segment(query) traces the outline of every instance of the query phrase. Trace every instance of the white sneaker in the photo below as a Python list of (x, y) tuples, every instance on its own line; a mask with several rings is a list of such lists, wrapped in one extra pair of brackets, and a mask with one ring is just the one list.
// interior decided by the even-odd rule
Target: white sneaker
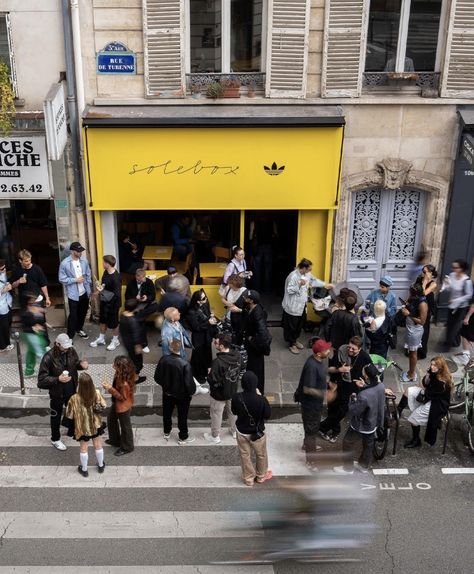
[(15, 347), (13, 346), (15, 345), (11, 344), (9, 345), (3, 349), (0, 350), (0, 352), (6, 352), (10, 351)]
[(60, 440), (56, 441), (51, 441), (52, 445), (58, 450), (63, 451), (67, 450), (67, 448), (65, 444)]
[(195, 441), (195, 438), (190, 436), (187, 437), (189, 438), (182, 440), (183, 439), (178, 439), (178, 444), (180, 445), (184, 445), (192, 443)]
[(107, 350), (112, 351), (118, 348), (120, 345), (121, 344), (119, 340), (118, 339), (116, 340), (112, 339), (112, 340), (108, 346), (107, 345)]
[(97, 346), (101, 346), (105, 345), (105, 340), (103, 339), (97, 338), (97, 339), (89, 343), (90, 347), (96, 348)]
[(345, 470), (343, 466), (335, 466), (337, 467), (333, 467), (333, 472), (337, 474), (346, 475), (352, 475), (354, 472), (354, 470), (349, 471)]
[(355, 469), (364, 474), (368, 474), (369, 473), (369, 469), (361, 465), (358, 461), (354, 461), (353, 463)]
[(215, 437), (208, 433), (204, 433), (204, 437), (206, 441), (216, 444), (220, 444), (221, 442), (221, 440), (219, 436)]
[(146, 346), (142, 348), (143, 353), (147, 353), (146, 354), (150, 353), (150, 350), (148, 346)]
[(233, 439), (236, 439), (237, 438), (237, 434), (236, 431), (232, 431), (230, 428), (229, 431)]
[(470, 361), (470, 354), (466, 353), (462, 352), (464, 353), (456, 354), (454, 357), (455, 362), (463, 366), (467, 366)]

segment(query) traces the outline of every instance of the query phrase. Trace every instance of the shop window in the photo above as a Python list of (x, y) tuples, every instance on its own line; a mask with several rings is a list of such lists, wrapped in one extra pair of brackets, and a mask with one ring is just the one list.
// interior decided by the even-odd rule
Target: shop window
[(190, 32), (189, 47), (189, 66), (191, 73), (231, 73), (260, 72), (262, 68), (263, 8), (263, 0), (192, 0), (189, 4), (189, 28)]
[(13, 47), (11, 33), (11, 26), (9, 14), (0, 14), (0, 62), (5, 63), (9, 69), (12, 86), (16, 97), (18, 97), (16, 76), (15, 63), (13, 51)]
[[(406, 82), (436, 88), (438, 83), (438, 54), (442, 8), (443, 0), (374, 0), (370, 4), (367, 39), (367, 47), (365, 65), (365, 83), (369, 85), (374, 78), (378, 84), (391, 80)], [(371, 74), (381, 72), (381, 76)]]

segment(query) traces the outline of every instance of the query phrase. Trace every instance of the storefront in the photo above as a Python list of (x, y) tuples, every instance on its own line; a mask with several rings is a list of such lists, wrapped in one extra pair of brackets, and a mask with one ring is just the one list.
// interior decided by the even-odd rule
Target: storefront
[[(221, 229), (220, 245), (229, 246), (239, 244), (251, 251), (249, 228), (260, 213), (271, 219), (283, 250), (289, 246), (290, 256), (285, 273), (289, 271), (302, 256), (313, 260), (315, 275), (329, 280), (334, 214), (337, 208), (342, 152), (344, 118), (336, 107), (298, 106), (212, 106), (123, 108), (91, 108), (84, 118), (89, 208), (95, 213), (98, 258), (105, 253), (117, 254), (117, 235), (122, 226), (133, 220), (151, 232), (155, 231), (165, 245), (171, 243), (166, 230), (171, 217), (184, 214), (198, 219), (203, 213)], [(218, 285), (208, 285), (205, 290), (217, 292)]]

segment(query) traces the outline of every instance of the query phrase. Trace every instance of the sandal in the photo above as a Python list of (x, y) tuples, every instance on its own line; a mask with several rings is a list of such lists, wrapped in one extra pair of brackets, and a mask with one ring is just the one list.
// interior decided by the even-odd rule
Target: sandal
[(271, 479), (273, 476), (272, 470), (268, 470), (264, 477), (262, 478), (258, 478), (257, 477), (256, 482), (260, 484), (265, 482)]

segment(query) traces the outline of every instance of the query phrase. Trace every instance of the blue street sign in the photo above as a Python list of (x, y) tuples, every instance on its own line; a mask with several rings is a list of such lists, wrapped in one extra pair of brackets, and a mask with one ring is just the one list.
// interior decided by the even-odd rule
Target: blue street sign
[(105, 46), (105, 48), (97, 53), (97, 74), (136, 74), (136, 56), (134, 52), (129, 51), (125, 45), (119, 42), (111, 42)]

